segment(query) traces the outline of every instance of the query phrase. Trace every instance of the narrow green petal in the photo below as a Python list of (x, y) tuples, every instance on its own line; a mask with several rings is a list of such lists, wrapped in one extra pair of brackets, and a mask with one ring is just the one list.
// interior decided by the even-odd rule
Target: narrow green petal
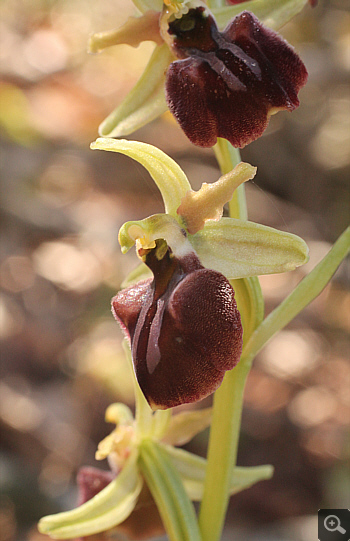
[(178, 220), (180, 219), (176, 212), (181, 202), (182, 198), (191, 187), (185, 174), (175, 161), (160, 150), (153, 146), (148, 144), (135, 141), (119, 140), (115, 140), (111, 138), (98, 138), (95, 142), (91, 144), (91, 148), (122, 153), (132, 158), (144, 166), (148, 171), (158, 187), (162, 195), (166, 213), (171, 215)]
[[(189, 497), (193, 501), (199, 501), (203, 498), (204, 482), (206, 471), (207, 461), (203, 458), (181, 449), (174, 448), (173, 446), (163, 444), (174, 465), (181, 477), (186, 491)], [(239, 492), (248, 488), (259, 481), (270, 479), (274, 471), (272, 465), (263, 465), (254, 467), (235, 467), (233, 473), (229, 490), (231, 495)]]
[(152, 121), (167, 110), (164, 90), (165, 78), (165, 73), (173, 57), (167, 45), (164, 44), (156, 47), (141, 77), (133, 89), (129, 92), (124, 100), (101, 124), (99, 128), (99, 135), (107, 137), (119, 137), (128, 135)]
[(242, 354), (242, 361), (249, 364), (260, 350), (276, 332), (280, 330), (285, 326), (310, 303), (318, 296), (330, 280), (340, 264), (347, 256), (350, 251), (350, 228), (347, 228), (344, 232), (338, 239), (329, 252), (322, 260), (298, 285), (292, 292), (276, 309), (271, 312), (253, 334), (248, 342), (244, 346)]
[(158, 444), (149, 440), (144, 440), (140, 446), (140, 458), (139, 463), (148, 486), (156, 503), (166, 529), (170, 541), (200, 541), (200, 535), (194, 509), (186, 493), (180, 477), (170, 458), (164, 449)]
[(132, 0), (134, 4), (141, 13), (145, 13), (146, 11), (151, 10), (161, 11), (163, 6), (163, 0)]
[(182, 412), (174, 415), (172, 417), (165, 435), (163, 441), (168, 444), (182, 446), (188, 442), (197, 434), (209, 426), (212, 418), (212, 407), (199, 410)]
[(190, 241), (204, 266), (221, 272), (229, 279), (233, 279), (289, 271), (307, 262), (308, 258), (308, 247), (302, 239), (290, 233), (282, 232), (272, 228), (251, 222), (227, 218), (223, 218), (218, 222), (208, 221), (202, 230), (194, 235), (189, 237)]
[(218, 24), (219, 28), (224, 28), (233, 17), (245, 10), (252, 12), (267, 26), (276, 30), (280, 28), (301, 11), (308, 2), (308, 0), (251, 0), (241, 4), (223, 7), (212, 10)]
[(90, 535), (107, 530), (121, 523), (130, 515), (133, 510), (142, 487), (143, 482), (137, 468), (137, 452), (135, 449), (130, 456), (120, 474), (104, 489), (93, 498), (81, 506), (71, 511), (48, 516), (41, 519), (38, 526), (40, 532), (49, 535), (54, 538), (65, 539)]

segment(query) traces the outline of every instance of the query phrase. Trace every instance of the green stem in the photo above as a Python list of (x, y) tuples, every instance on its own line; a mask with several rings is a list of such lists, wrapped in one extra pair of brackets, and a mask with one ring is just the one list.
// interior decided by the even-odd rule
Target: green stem
[(170, 541), (201, 541), (201, 538), (194, 508), (187, 495), (180, 477), (167, 454), (157, 443), (150, 440), (144, 440), (140, 446), (140, 457), (139, 459), (140, 467), (160, 513)]
[[(203, 541), (219, 541), (223, 527), (230, 494), (230, 483), (236, 462), (242, 412), (244, 388), (250, 367), (241, 360), (235, 369), (226, 373), (222, 384), (214, 395), (213, 416), (210, 433), (204, 491), (199, 517), (199, 524)], [(244, 325), (244, 337), (246, 341), (263, 318), (263, 302), (259, 282), (257, 278), (237, 281), (236, 297)], [(241, 161), (239, 151), (235, 149), (225, 140), (219, 139), (214, 149), (222, 174), (229, 172)], [(247, 219), (247, 212), (244, 188), (242, 184), (235, 193), (230, 205), (230, 215), (236, 218)]]
[[(349, 252), (350, 238), (349, 228), (338, 240), (328, 254), (282, 303), (263, 321), (263, 303), (258, 278), (251, 278), (243, 283), (235, 283), (237, 300), (244, 325), (244, 346), (240, 362), (234, 370), (226, 373), (223, 383), (214, 396), (213, 415), (208, 451), (208, 458), (203, 498), (200, 511), (199, 522), (203, 541), (219, 541), (223, 527), (229, 498), (229, 483), (236, 461), (245, 383), (253, 360), (256, 354), (273, 335), (288, 323), (319, 294), (329, 281), (339, 265)], [(224, 140), (219, 140), (214, 149), (223, 174), (231, 170), (240, 159), (238, 151), (231, 148)], [(230, 204), (230, 216), (246, 219), (246, 206), (243, 185), (241, 192), (237, 193)]]
[(213, 413), (207, 460), (207, 466), (202, 503), (199, 518), (199, 524), (203, 541), (216, 541), (220, 539), (224, 523), (229, 497), (230, 482), (236, 462), (239, 435), (245, 382), (249, 371), (244, 363), (239, 363), (235, 369), (226, 373), (223, 383), (214, 396)]

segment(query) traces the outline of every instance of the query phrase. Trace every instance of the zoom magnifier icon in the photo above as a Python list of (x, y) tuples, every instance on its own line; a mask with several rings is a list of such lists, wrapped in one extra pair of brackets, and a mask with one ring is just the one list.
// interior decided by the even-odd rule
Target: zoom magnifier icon
[(342, 534), (346, 534), (346, 529), (342, 528), (340, 520), (336, 515), (328, 515), (324, 520), (324, 526), (328, 531), (333, 532), (337, 531), (341, 533)]

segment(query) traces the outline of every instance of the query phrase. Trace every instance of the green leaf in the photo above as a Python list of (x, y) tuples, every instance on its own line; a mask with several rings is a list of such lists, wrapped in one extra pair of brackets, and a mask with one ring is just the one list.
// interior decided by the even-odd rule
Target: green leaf
[(255, 223), (231, 218), (223, 218), (218, 222), (208, 221), (202, 230), (189, 238), (202, 263), (206, 267), (219, 271), (229, 279), (233, 279), (289, 271), (307, 262), (308, 258), (308, 248), (304, 241), (297, 236)]
[(144, 440), (140, 445), (140, 466), (148, 486), (156, 503), (166, 529), (170, 541), (200, 541), (200, 535), (194, 509), (186, 493), (180, 477), (167, 453), (159, 445), (152, 441), (148, 440)]
[[(181, 449), (177, 449), (170, 445), (166, 445), (162, 444), (169, 455), (174, 465), (181, 477), (188, 495), (192, 501), (200, 501), (203, 495), (205, 474), (206, 473), (207, 461), (203, 458)], [(229, 490), (231, 495), (235, 494), (248, 488), (259, 481), (270, 479), (274, 470), (272, 465), (263, 465), (255, 467), (235, 467), (233, 473)]]
[(152, 121), (167, 110), (164, 87), (165, 83), (165, 73), (169, 64), (173, 60), (173, 56), (166, 44), (156, 47), (142, 75), (133, 89), (129, 92), (124, 100), (101, 124), (99, 128), (99, 135), (107, 137), (119, 137), (128, 135)]
[(163, 199), (166, 213), (171, 215), (178, 220), (180, 219), (176, 212), (181, 202), (182, 198), (191, 187), (185, 174), (177, 163), (160, 150), (153, 146), (148, 144), (135, 141), (120, 140), (116, 140), (109, 138), (99, 138), (89, 146), (94, 149), (117, 152), (124, 154), (132, 158), (144, 166), (150, 174), (161, 192)]
[(265, 319), (252, 335), (250, 339), (245, 345), (243, 349), (241, 362), (250, 363), (263, 346), (267, 343), (273, 335), (284, 327), (299, 313), (318, 296), (330, 280), (340, 264), (349, 253), (350, 249), (350, 228), (348, 228), (338, 239), (330, 251), (316, 267), (304, 278), (287, 298), (274, 310)]
[(166, 433), (163, 438), (164, 443), (181, 446), (188, 442), (197, 434), (209, 426), (212, 418), (212, 407), (199, 410), (181, 412), (172, 416)]
[(251, 0), (241, 4), (223, 7), (212, 10), (218, 24), (219, 28), (224, 28), (233, 17), (245, 10), (252, 12), (267, 26), (275, 30), (279, 29), (301, 11), (308, 2), (308, 0)]
[(143, 484), (142, 479), (138, 472), (137, 465), (137, 451), (134, 450), (126, 462), (124, 467), (117, 477), (105, 488), (90, 500), (74, 510), (44, 517), (39, 521), (38, 528), (41, 533), (47, 534), (54, 538), (63, 539), (73, 538), (85, 536), (105, 531), (123, 522), (131, 513), (135, 506)]

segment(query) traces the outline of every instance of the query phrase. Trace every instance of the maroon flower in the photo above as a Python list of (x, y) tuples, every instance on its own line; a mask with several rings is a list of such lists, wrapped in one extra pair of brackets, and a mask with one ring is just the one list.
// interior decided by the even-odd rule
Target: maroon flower
[(135, 372), (142, 391), (153, 409), (163, 409), (199, 400), (214, 392), (222, 381), (226, 370), (232, 369), (239, 360), (242, 347), (242, 327), (234, 296), (234, 292), (228, 280), (220, 273), (203, 267), (194, 253), (188, 254), (180, 259), (173, 256), (169, 251), (159, 260), (157, 247), (146, 254), (145, 261), (154, 274), (154, 278), (140, 282), (121, 291), (112, 301), (113, 313), (130, 339)]
[(168, 33), (172, 41), (173, 52), (180, 59), (170, 64), (166, 78), (166, 95), (169, 108), (190, 140), (197, 145), (211, 148), (216, 142), (218, 137), (226, 138), (236, 147), (243, 147), (260, 136), (266, 128), (271, 115), (281, 109), (293, 110), (300, 104), (297, 95), (301, 87), (306, 83), (307, 73), (305, 66), (291, 47), (275, 32), (263, 26), (252, 13), (245, 11), (233, 19), (224, 31), (220, 32), (212, 15), (201, 5), (191, 9), (179, 19), (174, 19), (168, 23)]

